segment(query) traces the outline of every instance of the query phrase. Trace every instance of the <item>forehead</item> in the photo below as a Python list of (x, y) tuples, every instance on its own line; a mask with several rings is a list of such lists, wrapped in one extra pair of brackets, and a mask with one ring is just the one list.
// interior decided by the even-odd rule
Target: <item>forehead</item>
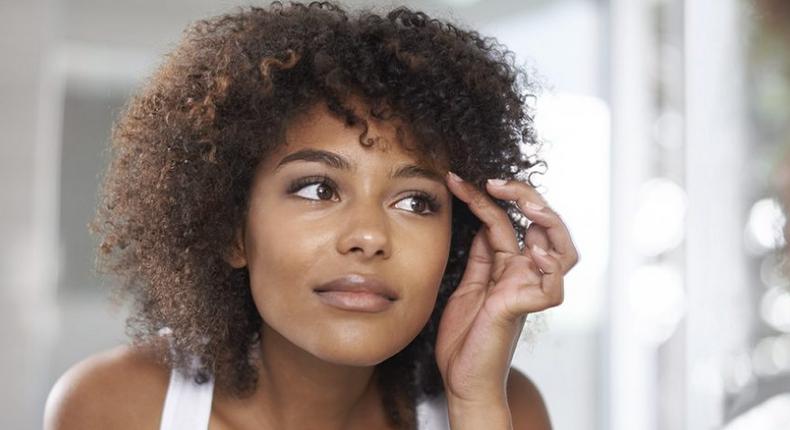
[(380, 120), (369, 115), (367, 106), (359, 102), (352, 102), (350, 106), (357, 117), (364, 120), (355, 125), (347, 125), (342, 117), (333, 112), (323, 103), (318, 103), (303, 113), (294, 117), (286, 126), (284, 144), (276, 150), (273, 158), (281, 157), (292, 152), (304, 149), (320, 149), (334, 152), (353, 159), (364, 154), (374, 153), (391, 162), (408, 162), (437, 170), (446, 170), (444, 157), (432, 157), (420, 150), (408, 126), (396, 118), (385, 120)]

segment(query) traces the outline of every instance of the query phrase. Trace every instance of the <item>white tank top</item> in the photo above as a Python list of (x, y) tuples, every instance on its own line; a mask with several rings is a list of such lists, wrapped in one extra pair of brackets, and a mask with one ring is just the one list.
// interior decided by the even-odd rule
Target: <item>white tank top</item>
[[(211, 409), (213, 393), (213, 379), (203, 384), (197, 384), (193, 379), (184, 377), (180, 372), (171, 371), (171, 375), (162, 415), (160, 430), (207, 430)], [(449, 426), (446, 399), (442, 396), (419, 403), (416, 407), (418, 430), (450, 430)]]

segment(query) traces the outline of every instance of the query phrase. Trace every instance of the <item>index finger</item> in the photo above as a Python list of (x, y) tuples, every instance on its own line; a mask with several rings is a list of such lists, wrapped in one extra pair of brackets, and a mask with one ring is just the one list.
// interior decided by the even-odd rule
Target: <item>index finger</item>
[(464, 181), (452, 172), (448, 172), (447, 186), (453, 194), (466, 203), (472, 212), (480, 219), (487, 229), (487, 234), (494, 252), (502, 252), (512, 254), (521, 254), (515, 232), (509, 218), (503, 209), (498, 206), (484, 193), (469, 182)]

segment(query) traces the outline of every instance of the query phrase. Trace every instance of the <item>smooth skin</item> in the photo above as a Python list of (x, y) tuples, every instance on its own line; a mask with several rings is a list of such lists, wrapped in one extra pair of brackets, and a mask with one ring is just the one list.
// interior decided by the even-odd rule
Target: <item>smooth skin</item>
[[(235, 267), (249, 267), (254, 298), (263, 318), (260, 383), (253, 396), (240, 400), (215, 393), (209, 427), (213, 430), (259, 428), (369, 429), (387, 427), (379, 395), (371, 381), (377, 364), (406, 346), (426, 321), (433, 306), (449, 248), (451, 193), (467, 204), (484, 225), (471, 244), (470, 259), (460, 285), (450, 299), (441, 320), (436, 347), (437, 361), (444, 381), (452, 429), (551, 429), (544, 401), (532, 381), (510, 365), (526, 315), (562, 303), (564, 275), (579, 259), (563, 221), (529, 185), (517, 182), (487, 186), (488, 193), (500, 199), (514, 200), (532, 222), (526, 237), (527, 249), (520, 251), (508, 216), (489, 197), (468, 182), (417, 177), (394, 179), (386, 174), (405, 164), (418, 164), (443, 176), (447, 166), (420, 159), (392, 144), (395, 140), (394, 128), (370, 120), (369, 134), (380, 139), (381, 144), (367, 149), (358, 144), (359, 128), (349, 128), (325, 110), (311, 111), (287, 136), (288, 145), (262, 165), (253, 186), (249, 217), (228, 260)], [(45, 429), (157, 429), (170, 373), (156, 363), (147, 352), (123, 347), (88, 358), (71, 369), (52, 388), (45, 415)], [(400, 298), (391, 309), (379, 314), (357, 315), (316, 303), (311, 288), (346, 272), (340, 269), (374, 274), (398, 290)], [(343, 156), (354, 168), (337, 170), (317, 161), (297, 161), (278, 168), (280, 157), (305, 148), (328, 151)], [(433, 216), (416, 214), (414, 208), (425, 208), (407, 193), (417, 190), (438, 195), (441, 207)], [(289, 193), (282, 191), (296, 178), (319, 175), (330, 177), (337, 187), (319, 189), (314, 184)], [(272, 246), (287, 240), (288, 247)]]
[[(218, 404), (228, 428), (245, 428), (247, 423), (256, 423), (259, 427), (283, 429), (320, 428), (332, 429), (363, 428), (385, 428), (386, 418), (372, 377), (376, 366), (408, 345), (430, 318), (448, 257), (451, 234), (451, 199), (438, 166), (405, 151), (396, 141), (396, 130), (391, 122), (369, 121), (368, 137), (378, 142), (369, 148), (358, 143), (362, 127), (349, 127), (320, 104), (286, 128), (286, 145), (274, 152), (258, 167), (252, 186), (246, 224), (229, 259), (231, 266), (248, 268), (253, 298), (263, 320), (261, 340), (261, 368), (257, 392), (242, 402), (219, 399)], [(386, 312), (368, 313), (340, 310), (322, 303), (313, 289), (324, 283), (351, 273), (375, 278), (391, 287), (400, 296)], [(408, 166), (424, 168), (432, 175), (396, 175), (397, 171), (421, 172)], [(433, 211), (425, 202), (425, 195), (435, 196), (439, 207)], [(357, 108), (361, 116), (364, 108), (358, 103)]]

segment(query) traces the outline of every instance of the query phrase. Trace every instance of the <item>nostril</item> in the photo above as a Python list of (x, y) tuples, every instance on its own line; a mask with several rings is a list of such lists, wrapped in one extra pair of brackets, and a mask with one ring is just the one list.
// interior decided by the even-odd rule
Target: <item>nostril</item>
[[(364, 255), (370, 253), (363, 247), (354, 247), (349, 250), (352, 253), (360, 253)], [(372, 255), (375, 256), (382, 256), (386, 254), (385, 250), (380, 248), (375, 250)]]

